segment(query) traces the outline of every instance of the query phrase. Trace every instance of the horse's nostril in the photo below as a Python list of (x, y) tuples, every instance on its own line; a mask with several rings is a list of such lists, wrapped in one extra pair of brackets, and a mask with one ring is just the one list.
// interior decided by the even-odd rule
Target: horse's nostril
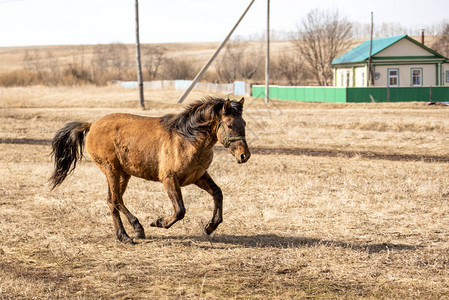
[(245, 154), (241, 154), (240, 157), (242, 161), (245, 160), (246, 157)]

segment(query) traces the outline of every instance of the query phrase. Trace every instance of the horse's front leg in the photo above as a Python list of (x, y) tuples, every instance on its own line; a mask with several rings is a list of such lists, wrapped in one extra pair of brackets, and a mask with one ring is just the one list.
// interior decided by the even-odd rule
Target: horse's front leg
[(174, 212), (172, 216), (168, 217), (163, 217), (158, 219), (151, 224), (152, 227), (156, 227), (169, 228), (175, 223), (180, 220), (184, 218), (185, 213), (185, 209), (184, 204), (182, 199), (182, 195), (178, 180), (175, 174), (171, 174), (165, 178), (162, 182), (166, 190), (174, 208)]
[(212, 219), (205, 227), (205, 231), (207, 235), (210, 235), (218, 226), (223, 220), (222, 213), (222, 209), (223, 195), (221, 190), (216, 184), (207, 172), (195, 182), (195, 185), (206, 191), (213, 196), (214, 202), (214, 210)]

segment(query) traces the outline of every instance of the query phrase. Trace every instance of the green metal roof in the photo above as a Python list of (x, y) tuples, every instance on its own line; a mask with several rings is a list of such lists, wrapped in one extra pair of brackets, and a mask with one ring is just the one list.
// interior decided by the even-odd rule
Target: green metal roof
[[(332, 61), (332, 65), (350, 63), (354, 63), (361, 62), (365, 61), (369, 59), (370, 45), (370, 40), (367, 40), (358, 46)], [(400, 35), (402, 36), (389, 37), (385, 38), (373, 39), (372, 44), (372, 56), (373, 56), (394, 44), (401, 40), (405, 38), (421, 47), (435, 55), (436, 57), (445, 58), (441, 55), (406, 35)]]

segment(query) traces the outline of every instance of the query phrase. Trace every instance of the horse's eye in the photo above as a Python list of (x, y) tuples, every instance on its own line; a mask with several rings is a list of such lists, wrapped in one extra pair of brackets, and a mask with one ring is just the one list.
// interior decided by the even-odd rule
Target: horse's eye
[(233, 129), (233, 126), (231, 125), (226, 124), (226, 125), (229, 129)]

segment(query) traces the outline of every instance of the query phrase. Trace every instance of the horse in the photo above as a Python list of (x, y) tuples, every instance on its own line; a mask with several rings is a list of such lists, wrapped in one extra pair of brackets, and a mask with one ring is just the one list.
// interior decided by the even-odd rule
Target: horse
[(235, 158), (238, 164), (246, 163), (251, 155), (246, 141), (245, 132), (246, 123), (242, 116), (243, 111), (244, 97), (240, 101), (211, 97), (196, 101), (188, 106), (179, 114), (170, 114), (159, 117), (147, 117), (122, 113), (109, 114), (92, 123), (78, 122), (70, 122), (57, 131), (52, 141), (52, 155), (55, 167), (50, 179), (52, 190), (61, 184), (67, 176), (73, 172), (78, 161), (82, 160), (84, 147), (92, 159), (105, 175), (108, 183), (107, 203), (110, 209), (117, 240), (126, 243), (136, 243), (126, 233), (120, 216), (120, 212), (126, 216), (138, 239), (145, 239), (145, 231), (137, 218), (128, 210), (123, 201), (123, 196), (131, 176), (162, 183), (173, 206), (173, 215), (156, 219), (150, 226), (154, 227), (169, 228), (178, 221), (184, 218), (186, 212), (182, 198), (181, 187), (193, 184), (209, 193), (213, 197), (214, 205), (212, 220), (204, 227), (205, 234), (210, 235), (223, 220), (222, 213), (223, 193), (207, 171), (213, 160), (213, 147), (219, 141)]

